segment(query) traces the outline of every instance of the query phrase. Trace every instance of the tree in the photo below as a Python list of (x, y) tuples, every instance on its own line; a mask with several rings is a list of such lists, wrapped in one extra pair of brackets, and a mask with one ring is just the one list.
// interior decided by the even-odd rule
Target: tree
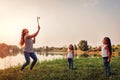
[(74, 50), (77, 50), (77, 47), (75, 43), (74, 46)]
[(74, 48), (75, 52), (74, 50), (75, 56), (77, 56), (77, 49), (78, 49), (76, 44), (74, 44)]
[(91, 51), (93, 49), (92, 46), (88, 45), (88, 50)]
[(88, 49), (88, 45), (86, 40), (81, 40), (78, 45), (79, 49), (83, 51), (87, 51)]

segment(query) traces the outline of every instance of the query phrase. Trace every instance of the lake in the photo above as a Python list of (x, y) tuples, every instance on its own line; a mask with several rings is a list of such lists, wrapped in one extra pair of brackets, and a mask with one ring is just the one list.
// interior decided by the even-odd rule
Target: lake
[[(20, 65), (24, 64), (25, 60), (24, 55), (19, 53), (20, 54), (18, 54), (15, 56), (8, 56), (4, 58), (0, 58), (0, 69), (4, 69), (8, 68), (12, 66), (17, 66), (19, 63)], [(62, 59), (65, 57), (62, 55), (58, 55), (60, 54), (54, 55), (46, 55), (48, 56), (44, 55), (36, 54), (37, 58), (38, 58), (38, 62), (41, 62), (47, 60), (47, 61), (52, 60), (58, 59)], [(32, 61), (31, 57), (30, 60)]]

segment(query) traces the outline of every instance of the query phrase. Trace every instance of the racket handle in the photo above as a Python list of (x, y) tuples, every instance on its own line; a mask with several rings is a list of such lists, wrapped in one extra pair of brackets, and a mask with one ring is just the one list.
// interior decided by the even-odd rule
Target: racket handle
[(37, 16), (37, 22), (39, 26), (39, 21), (40, 17)]

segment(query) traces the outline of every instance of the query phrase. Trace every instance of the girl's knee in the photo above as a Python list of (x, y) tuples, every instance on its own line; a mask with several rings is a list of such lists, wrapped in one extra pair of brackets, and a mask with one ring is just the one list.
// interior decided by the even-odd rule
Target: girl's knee
[(28, 65), (30, 62), (31, 61), (27, 61), (26, 64)]

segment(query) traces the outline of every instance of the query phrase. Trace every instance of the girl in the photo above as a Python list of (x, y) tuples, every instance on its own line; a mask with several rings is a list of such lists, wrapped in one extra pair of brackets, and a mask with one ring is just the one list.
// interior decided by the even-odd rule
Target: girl
[(103, 58), (103, 62), (105, 67), (106, 73), (106, 74), (109, 78), (111, 72), (110, 71), (110, 64), (112, 52), (111, 42), (110, 38), (106, 37), (105, 36), (102, 42), (103, 44), (104, 45), (100, 46), (101, 52), (101, 54)]
[(74, 53), (74, 49), (72, 44), (70, 44), (67, 51), (66, 56), (68, 60), (69, 69), (72, 70), (73, 70), (73, 63)]
[(24, 63), (20, 70), (23, 71), (23, 70), (30, 62), (30, 56), (33, 60), (33, 61), (30, 67), (30, 70), (32, 70), (37, 61), (37, 58), (34, 52), (33, 47), (33, 43), (35, 43), (35, 38), (38, 34), (40, 29), (40, 27), (38, 24), (38, 28), (37, 32), (31, 35), (29, 35), (29, 33), (28, 29), (23, 29), (22, 31), (20, 43), (21, 48), (25, 43), (24, 52), (24, 54), (26, 62), (27, 63)]

